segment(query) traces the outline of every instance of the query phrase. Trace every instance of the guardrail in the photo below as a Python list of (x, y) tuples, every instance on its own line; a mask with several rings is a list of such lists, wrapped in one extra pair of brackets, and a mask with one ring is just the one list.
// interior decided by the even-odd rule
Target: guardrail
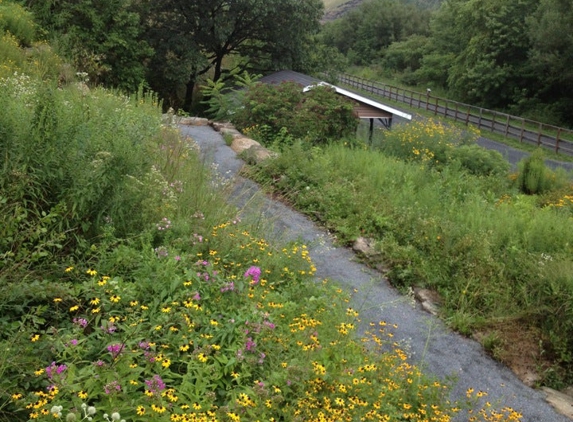
[(472, 124), (481, 130), (486, 130), (530, 144), (551, 149), (558, 153), (573, 155), (573, 130), (559, 127), (503, 113), (433, 96), (429, 89), (425, 94), (402, 88), (395, 87), (370, 80), (346, 74), (340, 74), (338, 78), (340, 82), (354, 88), (365, 91), (380, 97), (407, 104), (412, 108), (419, 108), (443, 117), (451, 118), (467, 125)]

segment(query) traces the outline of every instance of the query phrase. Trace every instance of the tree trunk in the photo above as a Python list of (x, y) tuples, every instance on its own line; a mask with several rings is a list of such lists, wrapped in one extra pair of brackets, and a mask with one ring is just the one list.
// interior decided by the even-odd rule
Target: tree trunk
[(186, 89), (184, 102), (182, 107), (184, 111), (189, 112), (192, 110), (194, 89), (196, 80), (196, 75), (194, 71), (190, 76), (188, 81), (186, 85)]

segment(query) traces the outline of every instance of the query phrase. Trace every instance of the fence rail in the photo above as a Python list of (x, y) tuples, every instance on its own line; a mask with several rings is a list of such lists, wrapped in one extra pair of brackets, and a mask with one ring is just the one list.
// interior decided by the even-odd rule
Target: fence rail
[(433, 96), (429, 90), (426, 94), (384, 84), (370, 80), (346, 74), (340, 74), (338, 78), (340, 82), (354, 88), (385, 98), (407, 104), (412, 108), (417, 108), (432, 112), (437, 116), (447, 117), (463, 123), (475, 125), (479, 130), (486, 130), (530, 144), (550, 149), (557, 153), (573, 155), (573, 130), (559, 127), (539, 122), (458, 102)]

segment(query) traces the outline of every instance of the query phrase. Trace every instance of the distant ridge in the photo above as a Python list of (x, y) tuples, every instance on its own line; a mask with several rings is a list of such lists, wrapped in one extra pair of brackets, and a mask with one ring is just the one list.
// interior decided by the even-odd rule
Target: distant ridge
[(334, 7), (329, 7), (325, 0), (325, 13), (322, 20), (324, 22), (332, 21), (337, 19), (349, 11), (355, 8), (366, 0), (349, 0), (339, 5)]
[[(329, 0), (323, 0), (325, 7), (325, 11), (322, 22), (326, 22), (338, 19), (339, 18), (346, 13), (358, 7), (362, 3), (369, 0), (349, 0), (345, 1)], [(401, 0), (401, 2), (414, 4), (423, 9), (437, 9), (443, 0)]]

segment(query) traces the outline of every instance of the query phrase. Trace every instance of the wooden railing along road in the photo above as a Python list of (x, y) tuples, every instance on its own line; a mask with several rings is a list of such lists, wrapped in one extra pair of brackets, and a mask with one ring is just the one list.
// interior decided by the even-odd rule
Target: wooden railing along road
[(556, 153), (573, 155), (573, 130), (554, 126), (470, 105), (432, 96), (429, 89), (426, 94), (402, 88), (395, 87), (347, 74), (339, 74), (339, 82), (349, 86), (385, 98), (407, 104), (412, 108), (423, 109), (436, 115), (454, 119), (467, 125), (472, 124), (481, 130), (487, 130), (508, 137), (514, 138), (522, 142), (552, 149)]

